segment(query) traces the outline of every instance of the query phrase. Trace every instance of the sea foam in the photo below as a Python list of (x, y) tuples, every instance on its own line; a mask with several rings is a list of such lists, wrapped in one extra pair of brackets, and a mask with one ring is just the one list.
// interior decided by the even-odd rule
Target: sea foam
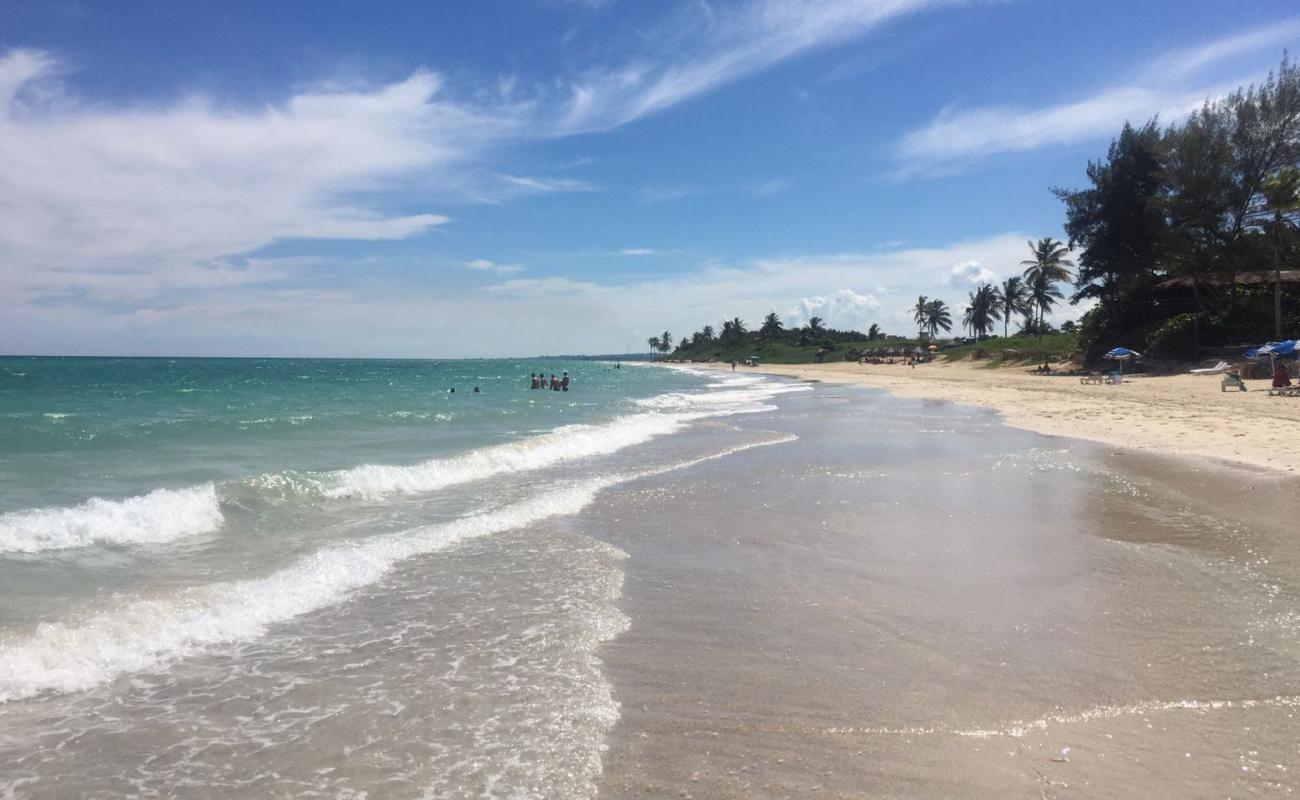
[(258, 638), (273, 624), (336, 604), (350, 593), (377, 582), (402, 560), (447, 549), (464, 541), (530, 525), (539, 520), (581, 512), (603, 489), (631, 480), (663, 474), (750, 449), (794, 440), (787, 435), (636, 473), (593, 478), (549, 490), (507, 506), (444, 523), (325, 547), (285, 568), (264, 577), (192, 587), (166, 597), (134, 600), (76, 621), (40, 623), (29, 636), (0, 639), (0, 704), (46, 693), (65, 693), (89, 689), (125, 674), (155, 669), (213, 646)]
[(93, 544), (131, 544), (164, 542), (212, 531), (220, 527), (223, 519), (215, 486), (211, 483), (180, 489), (159, 489), (144, 495), (117, 500), (94, 498), (75, 506), (17, 511), (0, 515), (0, 553), (32, 553), (81, 547)]
[(618, 479), (608, 478), (587, 481), (541, 494), (509, 506), (446, 523), (324, 548), (288, 567), (261, 578), (193, 587), (166, 598), (136, 600), (77, 622), (41, 623), (29, 637), (0, 643), (0, 703), (51, 691), (60, 693), (87, 689), (124, 674), (152, 669), (210, 646), (259, 637), (271, 625), (336, 603), (348, 593), (381, 579), (396, 563), (413, 556), (435, 552), (468, 540), (581, 510), (598, 491)]
[(432, 459), (412, 465), (385, 465), (367, 464), (333, 473), (323, 479), (323, 495), (334, 499), (349, 498), (376, 500), (390, 495), (423, 493), (504, 474), (543, 469), (556, 464), (584, 458), (605, 455), (681, 430), (687, 423), (705, 418), (771, 410), (763, 401), (783, 392), (806, 390), (811, 387), (766, 382), (754, 386), (750, 377), (722, 383), (723, 390), (699, 393), (668, 393), (635, 402), (646, 411), (619, 417), (607, 423), (564, 426), (542, 434), (475, 450), (449, 458)]

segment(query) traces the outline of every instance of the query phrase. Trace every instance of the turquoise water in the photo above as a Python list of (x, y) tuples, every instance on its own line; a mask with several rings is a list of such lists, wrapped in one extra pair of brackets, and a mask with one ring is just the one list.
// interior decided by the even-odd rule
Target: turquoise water
[[(618, 608), (623, 553), (567, 527), (604, 489), (780, 439), (742, 432), (726, 418), (771, 410), (773, 397), (804, 388), (757, 377), (595, 362), (4, 358), (0, 362), (0, 760), (0, 797), (169, 796), (182, 784), (198, 796), (590, 796), (605, 733), (619, 716), (594, 651), (628, 624)], [(568, 369), (571, 391), (530, 390), (529, 372)]]
[[(632, 409), (635, 400), (700, 384), (698, 377), (672, 371), (620, 368), (597, 362), (454, 361), (48, 358), (0, 358), (0, 512), (77, 502), (93, 496), (124, 497), (163, 487), (173, 488), (291, 470), (334, 470), (371, 462), (401, 463), (493, 444), (564, 425), (609, 420)], [(528, 374), (536, 369), (558, 374), (566, 368), (573, 377), (572, 392), (528, 391)]]

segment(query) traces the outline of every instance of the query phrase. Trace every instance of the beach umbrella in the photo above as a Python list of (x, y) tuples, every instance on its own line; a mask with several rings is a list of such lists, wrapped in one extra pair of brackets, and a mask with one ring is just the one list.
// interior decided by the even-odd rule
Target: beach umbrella
[(1293, 358), (1297, 357), (1297, 349), (1300, 344), (1295, 339), (1278, 342), (1271, 342), (1259, 348), (1257, 353), (1261, 355), (1266, 354), (1275, 358), (1280, 357), (1289, 358)]
[(1141, 353), (1123, 347), (1117, 347), (1104, 354), (1103, 358), (1116, 361), (1120, 364), (1120, 374), (1123, 375), (1123, 365), (1126, 360), (1141, 358)]

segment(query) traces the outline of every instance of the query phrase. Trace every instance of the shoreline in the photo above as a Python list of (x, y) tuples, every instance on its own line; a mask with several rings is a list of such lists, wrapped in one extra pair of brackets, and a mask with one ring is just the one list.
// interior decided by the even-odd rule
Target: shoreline
[[(978, 367), (962, 362), (921, 364), (914, 368), (903, 365), (860, 365), (853, 361), (823, 364), (767, 365), (754, 368), (739, 366), (736, 371), (883, 389), (896, 396), (940, 400), (998, 411), (1006, 425), (1042, 434), (1084, 439), (1109, 445), (1162, 454), (1193, 457), (1267, 469), (1282, 475), (1300, 474), (1300, 399), (1267, 396), (1268, 380), (1248, 381), (1248, 392), (1221, 392), (1218, 375), (1127, 376), (1122, 385), (1083, 385), (1075, 377), (1031, 375), (1026, 367)], [(687, 365), (730, 372), (729, 364), (696, 364)]]

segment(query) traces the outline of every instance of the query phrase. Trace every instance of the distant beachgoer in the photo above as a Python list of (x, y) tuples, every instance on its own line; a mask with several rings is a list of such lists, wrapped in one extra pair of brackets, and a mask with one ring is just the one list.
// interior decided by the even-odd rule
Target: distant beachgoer
[(1272, 388), (1280, 388), (1290, 386), (1292, 381), (1285, 365), (1278, 363), (1272, 378)]
[(731, 367), (733, 371), (735, 371), (737, 366), (737, 362), (733, 360), (732, 362), (731, 360)]
[(536, 390), (540, 388), (540, 381), (539, 376), (535, 373), (530, 373), (530, 383), (531, 381), (530, 389)]
[(621, 369), (621, 362), (617, 363), (615, 369)]
[(453, 387), (449, 389), (449, 393), (454, 394), (456, 391), (457, 390)]
[(560, 391), (560, 386), (559, 381), (556, 376), (553, 372), (550, 377), (550, 389), (553, 391)]
[(480, 391), (480, 387), (476, 385), (473, 389), (473, 393), (477, 394), (481, 393)]
[(565, 370), (560, 384), (561, 391), (567, 392), (569, 388), (570, 382), (570, 378), (567, 370)]

